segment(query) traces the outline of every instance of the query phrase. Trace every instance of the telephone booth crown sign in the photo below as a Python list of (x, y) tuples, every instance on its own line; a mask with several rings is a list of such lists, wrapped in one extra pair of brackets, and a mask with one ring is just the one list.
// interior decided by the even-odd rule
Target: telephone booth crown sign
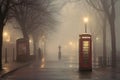
[(92, 42), (91, 35), (89, 34), (83, 34), (78, 37), (80, 37), (79, 42), (79, 70), (92, 70)]

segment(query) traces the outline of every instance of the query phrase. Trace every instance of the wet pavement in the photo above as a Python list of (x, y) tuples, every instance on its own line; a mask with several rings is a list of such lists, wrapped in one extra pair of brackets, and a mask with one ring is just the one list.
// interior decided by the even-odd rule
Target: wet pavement
[(103, 68), (93, 69), (93, 71), (91, 72), (78, 72), (78, 63), (76, 57), (74, 57), (68, 56), (70, 57), (65, 57), (61, 59), (63, 60), (47, 60), (43, 58), (41, 62), (39, 61), (37, 61), (30, 65), (26, 67), (22, 68), (3, 77), (2, 78), (1, 80), (120, 80), (120, 73), (119, 69), (115, 70), (113, 70), (110, 68)]
[(4, 63), (3, 66), (3, 70), (0, 71), (0, 78), (5, 75), (9, 73), (17, 70), (21, 68), (31, 64), (33, 62), (21, 62), (23, 63), (16, 62), (12, 62), (10, 63)]

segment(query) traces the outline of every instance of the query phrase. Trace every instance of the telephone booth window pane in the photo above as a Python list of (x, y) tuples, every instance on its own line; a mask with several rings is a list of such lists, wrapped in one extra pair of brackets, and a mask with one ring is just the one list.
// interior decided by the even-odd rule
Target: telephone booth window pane
[(88, 59), (89, 55), (88, 57), (89, 48), (89, 44), (90, 46), (89, 41), (83, 41), (83, 60), (84, 64), (88, 64)]
[(83, 45), (84, 47), (88, 47), (89, 46), (89, 42), (87, 41), (83, 41)]

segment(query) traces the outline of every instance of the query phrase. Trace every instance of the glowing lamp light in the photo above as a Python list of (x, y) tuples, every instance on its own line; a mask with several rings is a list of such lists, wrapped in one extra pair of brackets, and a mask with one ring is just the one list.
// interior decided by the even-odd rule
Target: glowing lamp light
[(96, 40), (99, 40), (98, 36), (97, 38), (96, 36)]
[(6, 39), (6, 42), (10, 42), (10, 39)]
[(73, 41), (72, 43), (70, 40), (69, 45), (73, 45)]
[(8, 36), (8, 34), (9, 33), (5, 32), (4, 31), (3, 36)]
[(32, 40), (29, 40), (29, 43), (32, 43)]
[(45, 64), (41, 64), (40, 68), (44, 68), (45, 66)]
[(88, 17), (85, 17), (84, 19), (84, 23), (88, 23)]

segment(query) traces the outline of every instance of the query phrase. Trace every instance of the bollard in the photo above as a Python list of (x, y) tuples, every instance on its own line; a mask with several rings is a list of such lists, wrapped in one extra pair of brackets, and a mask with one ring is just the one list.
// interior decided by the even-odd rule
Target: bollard
[(5, 48), (5, 63), (9, 62), (7, 60), (7, 48)]

